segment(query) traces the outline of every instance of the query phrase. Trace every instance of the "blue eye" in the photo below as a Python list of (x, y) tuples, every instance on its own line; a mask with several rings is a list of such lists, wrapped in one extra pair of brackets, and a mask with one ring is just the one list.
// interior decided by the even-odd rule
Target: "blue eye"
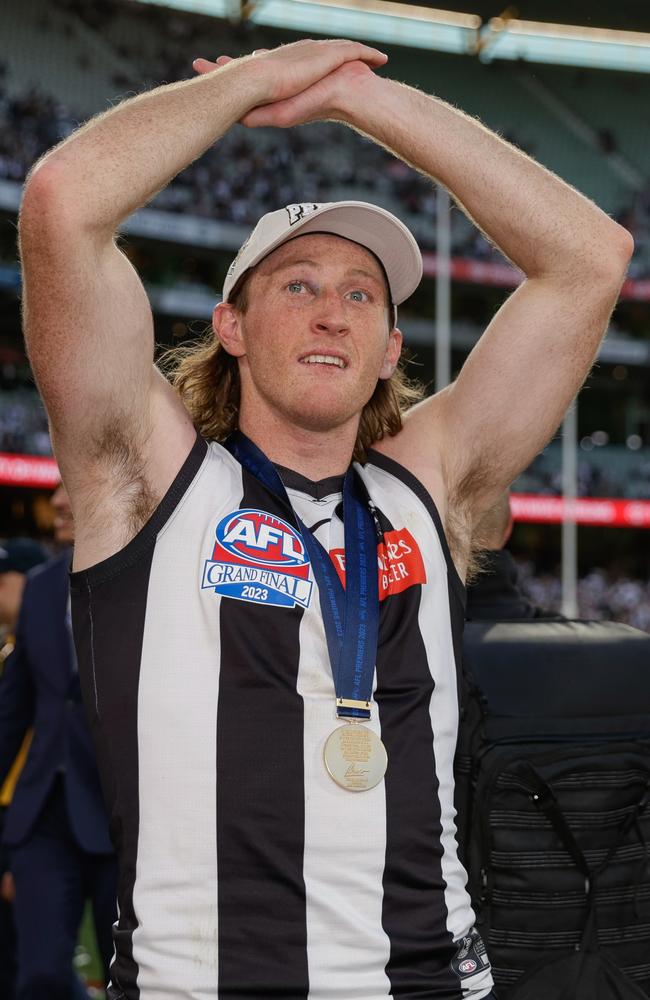
[(299, 293), (299, 291), (305, 288), (304, 283), (299, 281), (292, 281), (287, 286), (288, 291), (293, 294), (297, 289)]
[(368, 300), (368, 295), (364, 291), (357, 289), (349, 293), (351, 297), (354, 297), (354, 301), (363, 302)]

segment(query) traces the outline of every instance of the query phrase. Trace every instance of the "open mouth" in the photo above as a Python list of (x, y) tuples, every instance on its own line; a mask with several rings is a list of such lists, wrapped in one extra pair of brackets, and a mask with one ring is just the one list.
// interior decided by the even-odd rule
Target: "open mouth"
[(299, 359), (301, 364), (320, 365), (325, 365), (337, 367), (341, 369), (346, 369), (347, 365), (344, 359), (341, 357), (333, 355), (319, 354), (311, 354)]

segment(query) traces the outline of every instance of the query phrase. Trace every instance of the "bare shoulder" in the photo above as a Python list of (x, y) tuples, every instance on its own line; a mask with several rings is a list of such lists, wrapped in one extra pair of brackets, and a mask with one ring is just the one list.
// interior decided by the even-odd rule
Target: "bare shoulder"
[(196, 440), (196, 431), (178, 395), (160, 373), (156, 373), (146, 416), (135, 427), (128, 413), (113, 412), (100, 422), (95, 422), (93, 434), (81, 453), (71, 454), (63, 446), (60, 453), (54, 431), (53, 441), (65, 485), (69, 494), (75, 522), (74, 570), (81, 570), (113, 555), (129, 543), (147, 522), (178, 474)]

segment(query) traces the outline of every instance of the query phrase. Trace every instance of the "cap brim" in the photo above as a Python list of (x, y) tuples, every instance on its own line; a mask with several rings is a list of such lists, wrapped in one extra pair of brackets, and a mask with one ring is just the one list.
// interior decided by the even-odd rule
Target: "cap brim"
[[(387, 277), (393, 304), (398, 305), (406, 300), (415, 290), (421, 281), (423, 270), (421, 253), (415, 239), (406, 226), (384, 209), (364, 202), (349, 201), (323, 205), (293, 224), (278, 237), (264, 246), (259, 253), (246, 262), (246, 270), (251, 269), (274, 250), (300, 235), (326, 232), (352, 241), (370, 250), (381, 262)], [(229, 295), (236, 280), (227, 291)], [(237, 281), (243, 276), (243, 272), (237, 276)]]

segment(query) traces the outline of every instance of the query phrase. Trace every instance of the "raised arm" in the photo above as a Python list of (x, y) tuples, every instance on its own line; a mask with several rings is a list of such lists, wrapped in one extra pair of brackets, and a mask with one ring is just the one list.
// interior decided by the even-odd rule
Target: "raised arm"
[(470, 117), (439, 100), (392, 81), (366, 81), (367, 89), (377, 94), (376, 101), (356, 101), (350, 122), (447, 187), (469, 217), (525, 275), (525, 280), (498, 311), (464, 365), (456, 382), (437, 397), (415, 408), (399, 445), (413, 462), (433, 444), (442, 457), (450, 499), (468, 505), (472, 517), (482, 514), (550, 439), (590, 369), (607, 326), (634, 246), (630, 235), (584, 196)]
[(375, 76), (358, 64), (350, 64), (291, 100), (251, 112), (244, 121), (247, 125), (276, 124), (285, 126), (316, 118), (335, 118), (354, 127), (448, 188), (465, 212), (527, 277), (496, 314), (453, 385), (412, 410), (400, 435), (379, 445), (406, 464), (439, 493), (444, 480), (449, 500), (469, 526), (488, 508), (551, 437), (591, 367), (621, 285), (632, 250), (632, 237), (585, 197), (476, 121), (443, 101), (396, 82)]
[(55, 452), (70, 496), (77, 528), (75, 568), (110, 554), (127, 543), (173, 480), (195, 439), (192, 424), (178, 397), (153, 365), (153, 321), (147, 297), (136, 272), (116, 244), (115, 232), (126, 217), (146, 202), (253, 107), (295, 95), (348, 60), (360, 59), (375, 67), (386, 60), (381, 53), (355, 42), (305, 42), (234, 62), (227, 67), (177, 84), (165, 86), (127, 101), (88, 123), (38, 162), (26, 184), (20, 218), (20, 240), (24, 279), (24, 320), (29, 357), (49, 414)]

